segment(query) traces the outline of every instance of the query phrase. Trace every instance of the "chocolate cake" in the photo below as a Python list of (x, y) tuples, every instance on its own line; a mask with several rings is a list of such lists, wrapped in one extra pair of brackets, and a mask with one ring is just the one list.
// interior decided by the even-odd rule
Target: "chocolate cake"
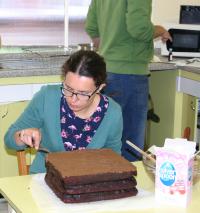
[(63, 152), (51, 153), (47, 155), (46, 162), (47, 173), (45, 177), (45, 180), (48, 185), (54, 192), (63, 202), (70, 203), (75, 203), (120, 198), (124, 197), (133, 196), (137, 194), (136, 181), (134, 177), (137, 174), (136, 167), (119, 155), (114, 152), (110, 149), (88, 149), (84, 150), (79, 150), (68, 152)]

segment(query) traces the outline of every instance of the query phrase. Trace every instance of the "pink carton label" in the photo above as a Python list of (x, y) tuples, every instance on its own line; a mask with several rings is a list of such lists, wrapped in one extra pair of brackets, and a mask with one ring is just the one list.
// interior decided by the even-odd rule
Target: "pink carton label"
[(156, 154), (156, 185), (155, 183), (156, 188), (155, 189), (156, 201), (160, 201), (165, 203), (178, 205), (185, 206), (187, 205), (191, 198), (192, 180), (193, 158), (188, 159), (187, 155), (181, 154), (176, 152), (166, 151), (167, 150), (160, 148), (162, 149), (157, 149)]

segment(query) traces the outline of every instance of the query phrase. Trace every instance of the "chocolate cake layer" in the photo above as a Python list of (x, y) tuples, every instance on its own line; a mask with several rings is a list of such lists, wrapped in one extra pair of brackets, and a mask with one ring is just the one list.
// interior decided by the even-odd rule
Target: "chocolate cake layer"
[(75, 203), (88, 202), (95, 201), (106, 200), (122, 198), (133, 196), (135, 196), (138, 192), (138, 191), (135, 187), (130, 189), (115, 190), (111, 191), (97, 192), (90, 193), (76, 194), (71, 194), (63, 193), (57, 190), (51, 182), (47, 179), (46, 180), (47, 183), (54, 192), (63, 202), (68, 203)]
[(61, 198), (62, 201), (66, 203), (74, 203), (89, 202), (94, 201), (107, 200), (123, 198), (127, 197), (134, 196), (138, 193), (138, 190), (135, 188), (132, 189), (120, 190), (105, 192), (101, 192), (91, 193), (76, 195), (69, 195), (65, 194), (64, 197)]
[(136, 185), (137, 184), (135, 178), (133, 177), (126, 179), (122, 180), (108, 181), (101, 182), (90, 184), (72, 185), (65, 184), (50, 172), (46, 174), (45, 178), (46, 182), (50, 182), (53, 184), (50, 184), (55, 186), (53, 187), (60, 191), (60, 192), (70, 194), (77, 194), (94, 192), (109, 191), (117, 190), (134, 188)]
[(81, 184), (87, 184), (107, 181), (111, 181), (130, 178), (132, 176), (137, 174), (136, 167), (128, 161), (110, 149), (93, 149), (89, 150), (88, 149), (84, 150), (79, 150), (68, 152), (49, 153), (47, 156), (46, 160), (47, 174), (49, 170), (53, 171), (58, 174), (55, 175), (60, 179), (66, 184), (72, 185)]
[(47, 155), (46, 162), (47, 173), (45, 177), (45, 181), (54, 192), (63, 202), (70, 203), (76, 203), (93, 201), (122, 198), (125, 197), (133, 196), (137, 194), (136, 181), (134, 177), (137, 173), (136, 167), (128, 161), (119, 155), (114, 152), (110, 149), (95, 149), (87, 150), (78, 150), (69, 152), (65, 152), (51, 153)]

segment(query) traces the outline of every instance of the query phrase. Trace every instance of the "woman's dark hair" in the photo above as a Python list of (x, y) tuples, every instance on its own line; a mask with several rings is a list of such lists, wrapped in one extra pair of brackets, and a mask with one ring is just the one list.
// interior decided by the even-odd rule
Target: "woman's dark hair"
[(97, 87), (106, 82), (106, 65), (103, 58), (95, 52), (93, 51), (84, 50), (80, 50), (72, 54), (62, 67), (62, 75), (65, 79), (66, 74), (69, 72), (76, 73), (80, 75), (80, 76), (84, 76), (92, 78), (94, 80), (95, 84)]

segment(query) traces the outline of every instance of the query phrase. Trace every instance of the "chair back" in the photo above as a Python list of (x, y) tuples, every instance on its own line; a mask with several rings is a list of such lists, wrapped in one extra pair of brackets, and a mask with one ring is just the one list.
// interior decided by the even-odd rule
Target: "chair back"
[(30, 165), (27, 165), (26, 158), (26, 154), (25, 150), (20, 150), (18, 151), (17, 152), (17, 157), (18, 167), (18, 171), (20, 176), (23, 175), (28, 175), (29, 173), (29, 169)]

